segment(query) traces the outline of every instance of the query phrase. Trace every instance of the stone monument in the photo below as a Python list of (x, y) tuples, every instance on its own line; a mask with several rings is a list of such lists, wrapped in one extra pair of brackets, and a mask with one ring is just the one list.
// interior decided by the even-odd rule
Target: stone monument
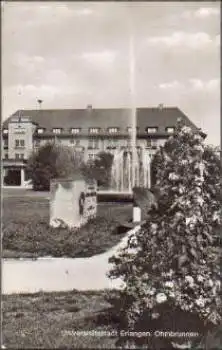
[(83, 175), (79, 174), (69, 179), (55, 179), (51, 180), (50, 187), (50, 226), (55, 227), (67, 226), (71, 228), (78, 228), (87, 223), (90, 218), (96, 217), (97, 211), (97, 189), (96, 182), (92, 180), (86, 179)]

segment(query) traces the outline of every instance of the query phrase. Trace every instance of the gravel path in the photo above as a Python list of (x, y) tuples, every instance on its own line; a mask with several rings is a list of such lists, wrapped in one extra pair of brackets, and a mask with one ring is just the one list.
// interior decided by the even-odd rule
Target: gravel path
[(35, 260), (25, 260), (5, 259), (2, 263), (2, 271), (3, 275), (2, 282), (2, 294), (25, 293), (33, 293), (41, 291), (49, 292), (54, 291), (68, 291), (73, 289), (82, 290), (96, 290), (117, 288), (121, 288), (122, 280), (111, 280), (107, 277), (107, 273), (110, 269), (111, 265), (108, 262), (109, 258), (118, 252), (120, 248), (125, 246), (129, 235), (136, 232), (141, 228), (137, 225), (134, 229), (130, 230), (124, 238), (115, 246), (107, 252), (88, 258), (42, 258)]

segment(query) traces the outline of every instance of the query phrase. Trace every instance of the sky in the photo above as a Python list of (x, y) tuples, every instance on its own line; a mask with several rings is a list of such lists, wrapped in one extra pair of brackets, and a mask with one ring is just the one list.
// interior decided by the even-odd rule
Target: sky
[[(155, 107), (161, 104), (165, 106), (177, 106), (199, 127), (208, 134), (207, 142), (216, 146), (220, 144), (220, 2), (118, 2), (12, 2), (2, 1), (2, 110), (3, 120), (19, 109), (38, 109), (38, 99), (43, 100), (42, 109), (71, 108), (85, 108), (89, 104), (96, 108), (111, 108), (130, 107), (132, 103), (131, 93), (132, 83), (130, 76), (130, 64), (133, 52), (135, 66), (134, 73), (134, 102), (137, 107)], [(134, 39), (134, 49), (130, 52), (130, 37)]]

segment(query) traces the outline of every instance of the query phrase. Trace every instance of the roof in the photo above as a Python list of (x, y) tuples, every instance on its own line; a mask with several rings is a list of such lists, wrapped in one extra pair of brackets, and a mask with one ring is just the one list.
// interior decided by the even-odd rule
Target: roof
[[(3, 128), (7, 128), (10, 121), (14, 116), (28, 117), (41, 128), (45, 128), (45, 132), (51, 132), (53, 128), (63, 128), (63, 132), (70, 132), (70, 128), (81, 128), (81, 132), (88, 133), (88, 129), (92, 127), (97, 127), (105, 131), (110, 127), (118, 127), (120, 132), (125, 133), (127, 132), (127, 127), (132, 127), (131, 116), (131, 109), (126, 109), (66, 109), (44, 110), (19, 110), (3, 122)], [(137, 108), (137, 125), (139, 129), (139, 133), (145, 133), (147, 127), (158, 127), (158, 133), (166, 133), (166, 127), (172, 127), (176, 125), (178, 118), (181, 118), (187, 126), (198, 129), (183, 112), (178, 107), (164, 107), (162, 108), (156, 107), (154, 108)]]

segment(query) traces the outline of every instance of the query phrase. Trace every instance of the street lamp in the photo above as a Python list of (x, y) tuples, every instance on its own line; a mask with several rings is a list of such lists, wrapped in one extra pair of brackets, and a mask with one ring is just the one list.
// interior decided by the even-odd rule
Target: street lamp
[(37, 101), (39, 105), (39, 109), (41, 110), (41, 108), (43, 100), (39, 99), (37, 99)]

